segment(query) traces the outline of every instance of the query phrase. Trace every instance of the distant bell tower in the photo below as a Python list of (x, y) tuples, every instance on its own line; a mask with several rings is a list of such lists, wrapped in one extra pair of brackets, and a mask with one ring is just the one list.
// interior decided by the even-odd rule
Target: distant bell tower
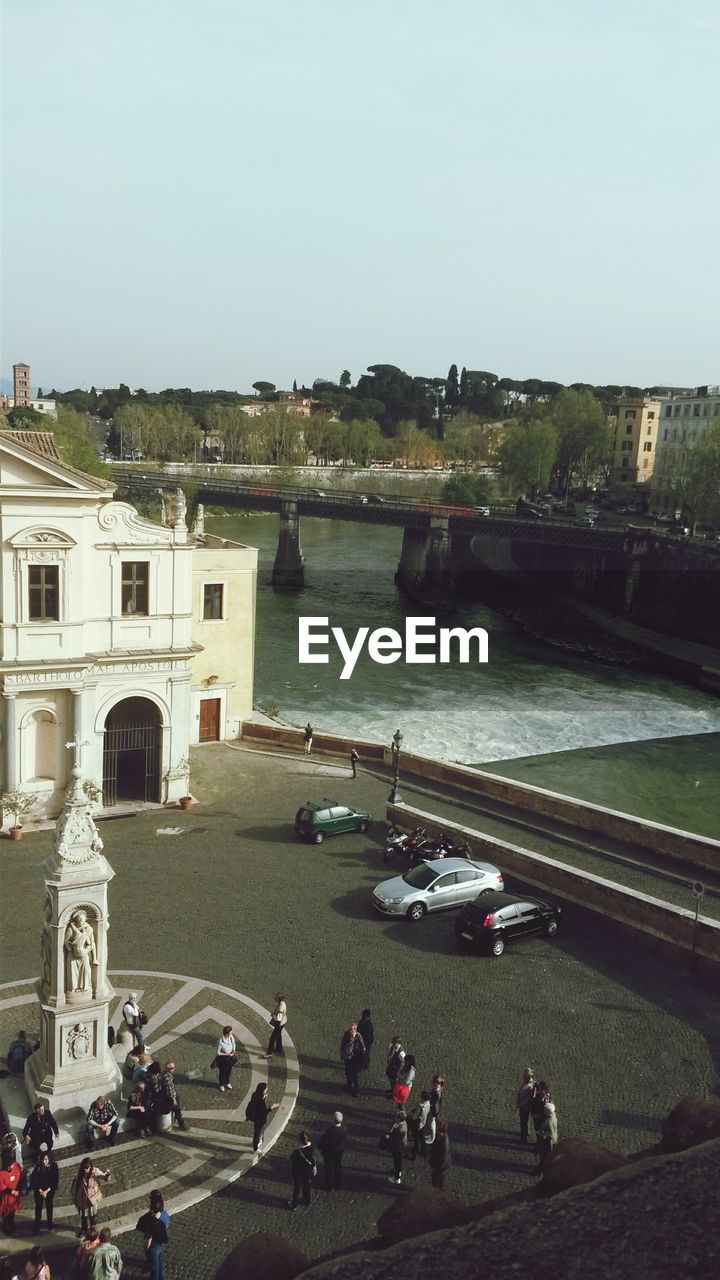
[(18, 363), (13, 365), (14, 399), (15, 407), (23, 406), (28, 404), (31, 398), (30, 381), (30, 366), (23, 363)]

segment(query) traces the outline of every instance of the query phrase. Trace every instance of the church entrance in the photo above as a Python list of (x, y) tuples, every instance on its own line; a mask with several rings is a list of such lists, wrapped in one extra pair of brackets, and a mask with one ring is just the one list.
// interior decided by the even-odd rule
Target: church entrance
[(124, 801), (160, 802), (161, 744), (161, 722), (159, 710), (148, 698), (130, 697), (115, 705), (106, 717), (103, 744), (103, 804), (108, 807)]

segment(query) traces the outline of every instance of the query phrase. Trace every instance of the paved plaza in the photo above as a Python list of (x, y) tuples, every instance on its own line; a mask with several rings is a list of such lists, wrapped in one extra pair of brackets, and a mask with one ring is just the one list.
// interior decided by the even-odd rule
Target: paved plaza
[[(109, 967), (118, 997), (132, 984), (150, 1015), (149, 1045), (161, 1058), (172, 1053), (191, 1131), (147, 1141), (129, 1136), (99, 1161), (115, 1171), (100, 1219), (128, 1225), (150, 1187), (161, 1184), (170, 1200), (198, 1201), (173, 1217), (168, 1261), (171, 1280), (205, 1280), (238, 1239), (260, 1230), (287, 1235), (313, 1260), (374, 1237), (378, 1217), (397, 1195), (430, 1179), (424, 1164), (407, 1164), (403, 1189), (388, 1185), (389, 1161), (377, 1148), (389, 1114), (383, 1075), (386, 1044), (396, 1032), (419, 1062), (416, 1093), (437, 1069), (449, 1078), (445, 1107), (454, 1157), (448, 1191), (468, 1205), (529, 1186), (533, 1158), (518, 1145), (514, 1093), (525, 1064), (552, 1082), (561, 1136), (589, 1136), (627, 1154), (656, 1144), (662, 1118), (681, 1095), (715, 1088), (720, 1050), (720, 1009), (716, 996), (638, 945), (609, 935), (602, 921), (569, 907), (557, 941), (529, 940), (497, 960), (455, 951), (453, 914), (427, 918), (415, 926), (378, 917), (371, 908), (371, 890), (387, 873), (380, 856), (387, 777), (362, 770), (353, 782), (347, 768), (325, 760), (214, 744), (193, 755), (193, 790), (201, 803), (190, 811), (152, 810), (101, 824), (106, 856), (117, 874), (110, 887)], [(38, 1015), (32, 1001), (16, 1006), (37, 971), (42, 904), (42, 861), (51, 849), (51, 832), (37, 832), (16, 845), (3, 839), (2, 979), (0, 1029), (4, 1048), (20, 1025), (35, 1033)], [(316, 1141), (339, 1105), (351, 1135), (344, 1190), (326, 1194), (321, 1173), (311, 1208), (288, 1213), (289, 1154), (303, 1126)], [(369, 833), (336, 837), (317, 847), (296, 841), (291, 820), (301, 802), (327, 797), (369, 807), (379, 820)], [(360, 1099), (348, 1098), (337, 1054), (342, 1030), (366, 1005), (372, 1008), (377, 1040)], [(265, 1070), (271, 1099), (280, 1103), (267, 1151), (254, 1164), (243, 1100)], [(211, 1067), (219, 1024), (231, 1020), (245, 1043), (232, 1094), (219, 1094)], [(293, 1050), (266, 1065), (260, 1054), (268, 1009), (280, 989), (286, 993)], [(140, 1238), (132, 1230), (118, 1238), (131, 1276), (144, 1274)], [(63, 1155), (56, 1219), (69, 1227), (69, 1176), (76, 1157)], [(52, 1242), (61, 1266), (72, 1237), (61, 1230)], [(27, 1202), (17, 1227), (29, 1247), (32, 1212)]]

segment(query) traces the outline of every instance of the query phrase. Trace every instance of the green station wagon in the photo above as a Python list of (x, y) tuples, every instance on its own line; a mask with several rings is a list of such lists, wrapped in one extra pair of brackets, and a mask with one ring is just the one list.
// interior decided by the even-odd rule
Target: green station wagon
[(324, 799), (321, 805), (310, 802), (298, 810), (295, 819), (295, 829), (298, 836), (308, 839), (317, 844), (322, 843), (326, 836), (351, 831), (365, 832), (373, 819), (372, 814), (337, 802)]

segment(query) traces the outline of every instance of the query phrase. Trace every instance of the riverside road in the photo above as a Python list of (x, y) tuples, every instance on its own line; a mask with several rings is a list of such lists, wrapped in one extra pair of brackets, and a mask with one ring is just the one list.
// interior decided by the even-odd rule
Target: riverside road
[[(107, 855), (116, 873), (110, 889), (110, 968), (193, 975), (232, 987), (266, 1007), (280, 989), (287, 994), (290, 1032), (300, 1060), (299, 1102), (281, 1139), (249, 1174), (173, 1220), (168, 1263), (173, 1280), (209, 1277), (236, 1241), (257, 1231), (285, 1234), (312, 1260), (373, 1238), (380, 1213), (409, 1187), (430, 1182), (423, 1163), (408, 1164), (403, 1188), (389, 1187), (387, 1159), (377, 1148), (389, 1114), (382, 1075), (386, 1046), (396, 1032), (418, 1060), (418, 1091), (437, 1069), (449, 1077), (445, 1108), (454, 1156), (448, 1192), (468, 1205), (529, 1186), (534, 1159), (518, 1143), (514, 1097), (522, 1068), (529, 1064), (552, 1082), (561, 1135), (594, 1138), (625, 1154), (656, 1144), (662, 1119), (682, 1094), (709, 1092), (717, 1085), (720, 1013), (715, 995), (689, 979), (686, 972), (628, 940), (609, 935), (604, 921), (568, 906), (557, 940), (531, 939), (496, 959), (456, 951), (453, 913), (429, 917), (417, 925), (380, 918), (371, 907), (372, 888), (389, 874), (381, 859), (388, 777), (362, 770), (353, 782), (347, 768), (329, 760), (217, 744), (193, 752), (193, 791), (201, 802), (189, 812), (152, 810), (100, 825)], [(3, 843), (4, 891), (0, 954), (5, 982), (37, 974), (37, 939), (43, 913), (42, 861), (52, 844), (50, 831)], [(318, 1187), (311, 1208), (288, 1213), (289, 1154), (302, 1127), (317, 1139), (338, 1106), (344, 1111), (351, 1135), (344, 1190), (329, 1196)], [(371, 809), (378, 819), (368, 833), (334, 837), (319, 847), (296, 840), (292, 817), (302, 802), (327, 796)], [(377, 1038), (371, 1066), (358, 1101), (348, 1099), (338, 1055), (341, 1033), (366, 1005), (372, 1009)], [(186, 1070), (208, 1070), (216, 1045), (200, 1038), (192, 1061), (176, 1061), (180, 1091)], [(118, 1238), (131, 1277), (143, 1275), (140, 1239), (132, 1232)], [(531, 839), (506, 814), (493, 813), (482, 824), (523, 844)], [(536, 832), (534, 848), (568, 859), (568, 846), (553, 834)], [(406, 800), (440, 811), (440, 801), (402, 785)], [(446, 795), (442, 812), (469, 822), (464, 802)], [(30, 1002), (22, 1014), (29, 1033), (36, 1032), (37, 1014)], [(150, 1185), (155, 1174), (150, 1153), (137, 1178)], [(0, 1034), (7, 1040), (17, 1028), (0, 1009)], [(270, 1096), (280, 1087), (279, 1067), (271, 1063)], [(65, 1244), (56, 1257), (60, 1275), (70, 1248)], [(26, 1210), (18, 1227), (29, 1230)]]

